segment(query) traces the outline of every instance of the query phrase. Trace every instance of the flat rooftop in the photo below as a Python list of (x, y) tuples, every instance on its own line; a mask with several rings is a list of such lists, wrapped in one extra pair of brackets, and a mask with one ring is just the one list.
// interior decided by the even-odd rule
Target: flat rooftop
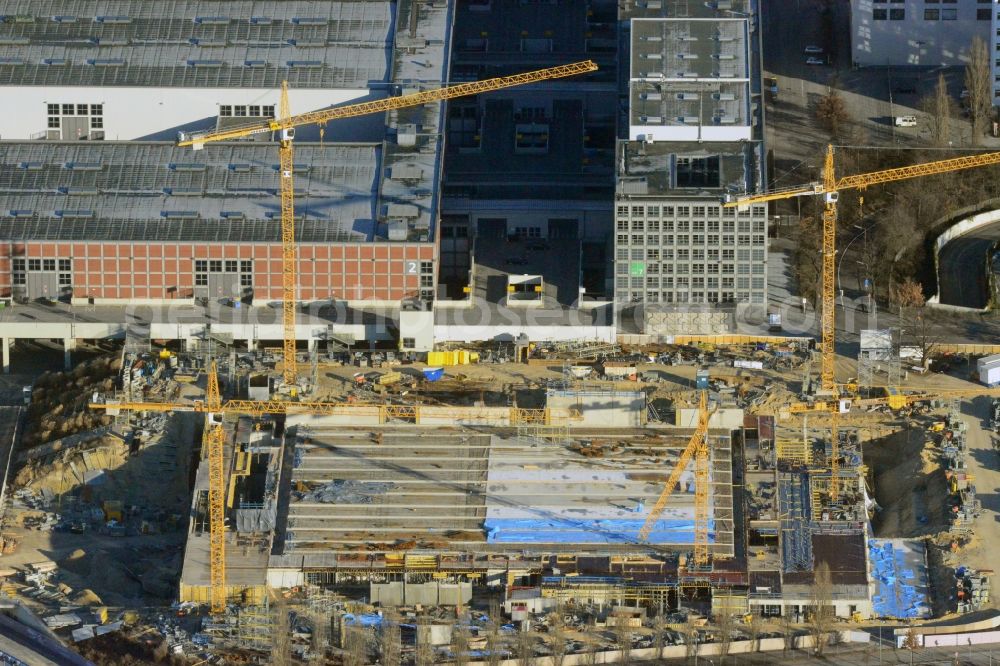
[(730, 17), (711, 20), (701, 19), (634, 19), (631, 23), (630, 77), (634, 79), (749, 79), (748, 48), (745, 19)]
[(607, 199), (611, 196), (614, 160), (616, 90), (609, 84), (598, 89), (584, 82), (567, 80), (532, 86), (528, 89), (481, 99), (456, 100), (449, 104), (449, 135), (445, 189), (450, 195), (484, 199)]
[(710, 195), (719, 196), (728, 191), (755, 191), (762, 165), (758, 145), (745, 142), (658, 142), (624, 141), (619, 143), (620, 156), (617, 193), (634, 196), (662, 196), (695, 197)]
[(276, 88), (286, 79), (292, 88), (367, 89), (371, 82), (387, 81), (392, 39), (392, 4), (386, 0), (328, 1), (306, 0), (285, 3), (219, 2), (204, 0), (169, 0), (165, 2), (122, 0), (112, 3), (89, 0), (14, 0), (4, 4), (4, 19), (0, 24), (0, 86), (108, 86), (238, 88)]
[(540, 275), (543, 281), (542, 295), (550, 305), (572, 306), (579, 300), (581, 247), (580, 241), (576, 239), (551, 239), (533, 243), (529, 240), (508, 241), (507, 238), (478, 237), (473, 251), (474, 273), (473, 296), (491, 303), (501, 303), (507, 296), (508, 275)]
[[(15, 240), (106, 240), (280, 242), (280, 193), (277, 146), (267, 143), (209, 144), (199, 153), (167, 143), (106, 142), (0, 142), (0, 238)], [(375, 197), (379, 173), (380, 147), (372, 144), (329, 145), (303, 144), (295, 147), (295, 172), (297, 235), (301, 242), (367, 241), (375, 239)]]
[(545, 67), (577, 60), (594, 59), (601, 69), (584, 77), (591, 81), (615, 81), (614, 67), (617, 48), (617, 26), (615, 18), (615, 3), (611, 0), (591, 0), (587, 2), (550, 3), (544, 2), (521, 2), (514, 0), (494, 0), (487, 6), (474, 3), (459, 3), (455, 16), (453, 61), (459, 77), (467, 73), (495, 75)]
[(732, 18), (736, 16), (745, 15), (752, 10), (751, 4), (752, 0), (712, 0), (708, 1), (696, 0), (622, 0), (619, 4), (619, 18), (623, 20), (639, 18)]
[[(294, 555), (388, 552), (402, 547), (419, 551), (489, 553), (519, 552), (533, 547), (576, 552), (647, 552), (653, 547), (688, 549), (694, 540), (693, 469), (687, 472), (650, 537), (650, 546), (638, 544), (637, 534), (691, 433), (683, 430), (652, 432), (626, 429), (585, 438), (584, 445), (603, 440), (606, 453), (592, 458), (579, 453), (581, 442), (551, 443), (486, 432), (454, 429), (346, 428), (310, 426), (297, 440), (287, 506), (287, 523), (279, 526), (279, 559)], [(712, 432), (710, 540), (717, 553), (732, 555), (733, 543), (731, 454), (728, 436)]]

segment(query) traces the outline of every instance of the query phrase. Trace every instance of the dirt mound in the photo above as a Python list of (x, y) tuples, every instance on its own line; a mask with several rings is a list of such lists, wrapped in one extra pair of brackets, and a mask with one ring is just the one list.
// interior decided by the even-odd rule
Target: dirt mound
[(84, 549), (76, 549), (58, 563), (60, 568), (80, 576), (89, 576), (91, 572), (91, 564), (93, 559)]
[(89, 410), (87, 404), (94, 391), (105, 393), (113, 389), (115, 376), (121, 367), (120, 356), (110, 355), (89, 360), (76, 366), (72, 371), (60, 373), (45, 372), (33, 384), (31, 405), (28, 410), (28, 422), (21, 444), (27, 448), (83, 431), (90, 430), (110, 422), (110, 418), (100, 412)]
[(71, 598), (73, 603), (85, 606), (96, 606), (103, 605), (102, 599), (90, 589), (84, 589)]

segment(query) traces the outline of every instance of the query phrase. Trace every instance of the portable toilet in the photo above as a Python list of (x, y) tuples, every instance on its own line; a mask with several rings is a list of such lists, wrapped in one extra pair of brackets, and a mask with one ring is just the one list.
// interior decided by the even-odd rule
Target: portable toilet
[(696, 389), (701, 390), (709, 390), (709, 374), (708, 370), (698, 370), (696, 373)]

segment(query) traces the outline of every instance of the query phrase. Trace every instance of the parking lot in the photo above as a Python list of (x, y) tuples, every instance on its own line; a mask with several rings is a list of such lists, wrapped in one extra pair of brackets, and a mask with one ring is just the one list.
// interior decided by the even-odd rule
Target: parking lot
[[(921, 99), (933, 91), (939, 75), (944, 74), (951, 94), (958, 103), (963, 86), (963, 68), (852, 68), (850, 38), (850, 3), (846, 0), (834, 0), (827, 11), (824, 0), (796, 0), (788, 3), (762, 3), (760, 28), (763, 36), (765, 76), (777, 78), (779, 92), (777, 96), (767, 95), (767, 143), (775, 151), (775, 185), (792, 185), (810, 180), (821, 165), (823, 150), (830, 137), (816, 125), (815, 104), (834, 86), (842, 95), (852, 121), (843, 138), (856, 145), (919, 147), (930, 143), (930, 128), (925, 114), (919, 110)], [(955, 147), (971, 146), (969, 122), (960, 116), (952, 119), (952, 140)], [(917, 127), (897, 127), (893, 122), (894, 116), (917, 116)], [(1000, 139), (984, 136), (979, 144), (985, 148), (1000, 147)], [(807, 65), (809, 58), (821, 59), (825, 64)]]

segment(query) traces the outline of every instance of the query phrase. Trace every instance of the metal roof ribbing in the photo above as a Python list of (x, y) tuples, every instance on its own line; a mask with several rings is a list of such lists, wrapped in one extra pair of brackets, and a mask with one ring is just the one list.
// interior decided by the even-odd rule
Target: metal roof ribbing
[[(392, 32), (390, 3), (386, 2), (160, 2), (33, 2), (22, 0), (6, 4), (0, 25), (0, 58), (9, 64), (0, 65), (0, 85), (70, 85), (274, 87), (286, 78), (295, 88), (366, 87), (369, 81), (387, 79), (387, 48)], [(312, 61), (320, 64), (316, 68), (290, 67), (288, 62)], [(121, 66), (94, 66), (94, 61), (123, 60)], [(261, 61), (265, 66), (247, 67), (246, 61)], [(43, 64), (48, 60), (67, 61), (60, 65)]]
[[(161, 240), (187, 239), (279, 241), (278, 167), (273, 143), (215, 144), (196, 154), (168, 143), (69, 143), (25, 142), (0, 144), (0, 236), (8, 238), (134, 239)], [(366, 225), (355, 231), (358, 222), (372, 220), (379, 152), (375, 145), (303, 145), (298, 147), (295, 154), (298, 229), (300, 241), (366, 240)], [(172, 218), (174, 214), (198, 219)]]

